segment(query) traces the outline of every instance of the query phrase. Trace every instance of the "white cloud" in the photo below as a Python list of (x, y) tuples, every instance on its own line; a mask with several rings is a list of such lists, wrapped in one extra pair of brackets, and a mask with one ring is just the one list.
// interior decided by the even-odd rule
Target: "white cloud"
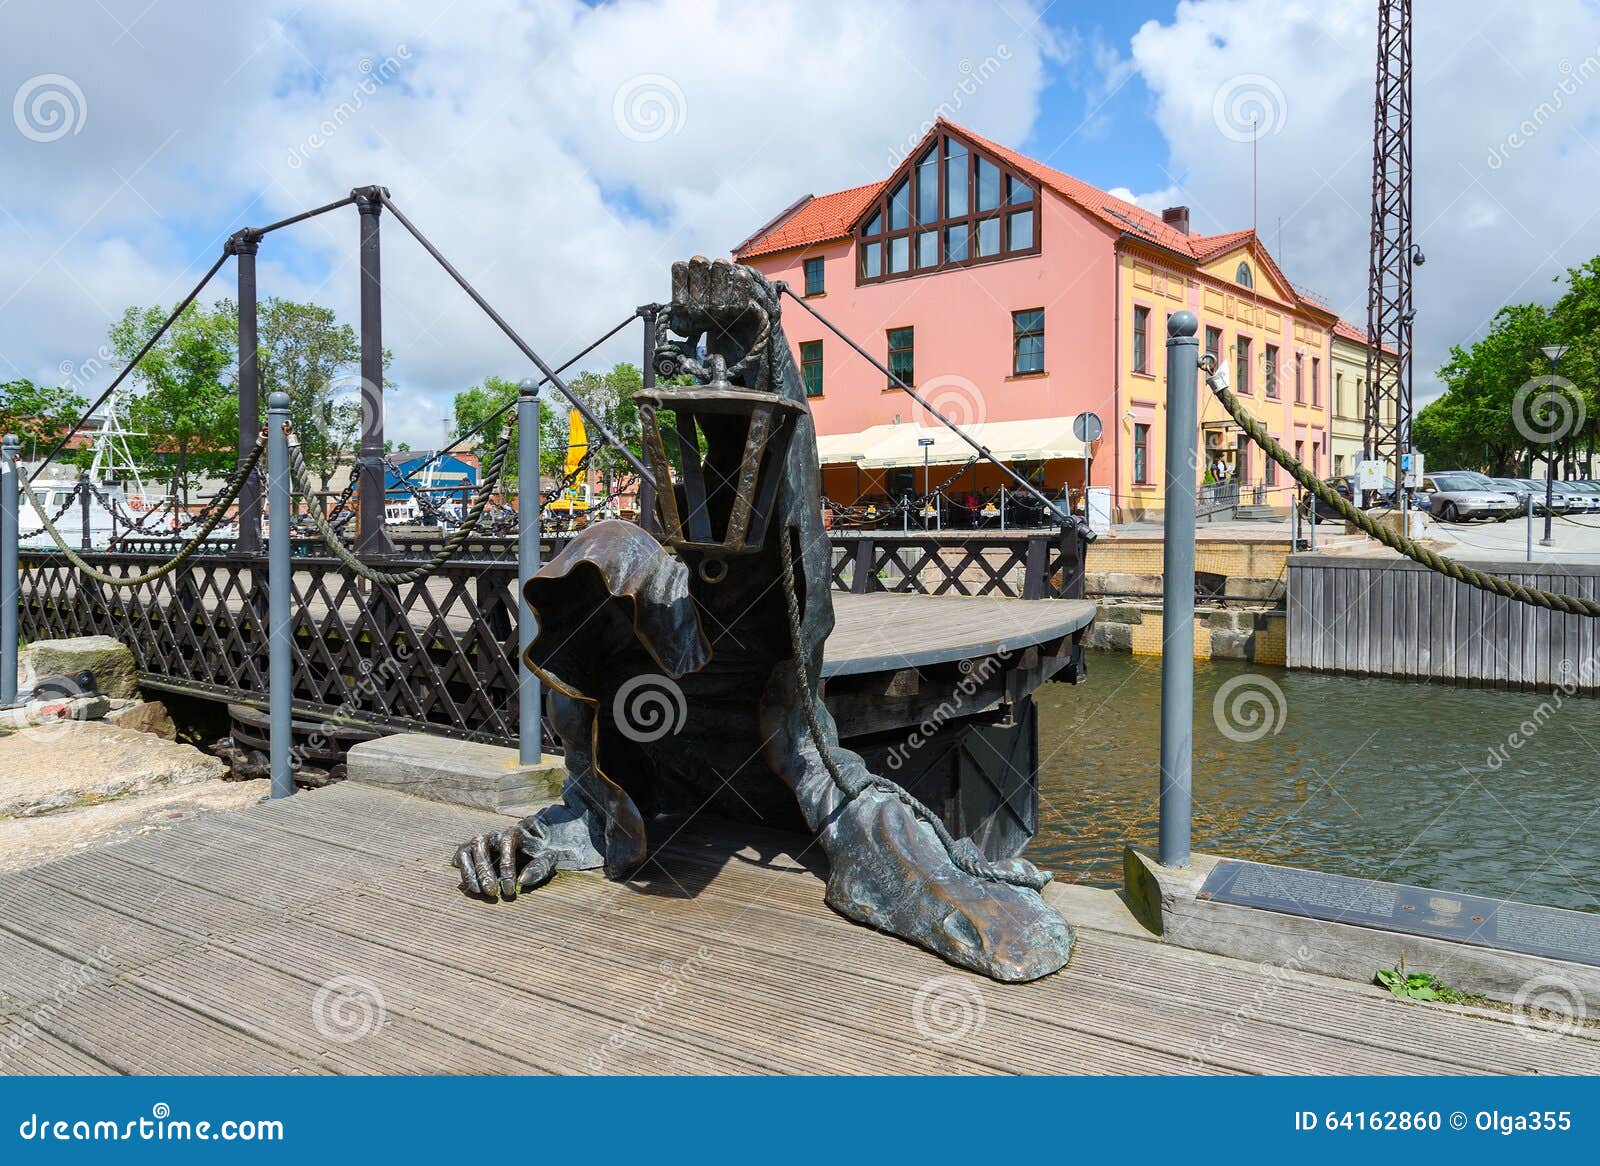
[[(1593, 195), (1600, 177), (1600, 10), (1575, 0), (1509, 5), (1492, 0), (1417, 5), (1414, 26), (1414, 205), (1417, 236), (1428, 263), (1415, 274), (1418, 398), (1437, 392), (1433, 374), (1452, 343), (1471, 341), (1505, 301), (1552, 299), (1556, 275), (1600, 251), (1600, 216)], [(1365, 321), (1376, 16), (1370, 0), (1313, 3), (1297, 0), (1186, 0), (1167, 23), (1148, 22), (1133, 38), (1131, 56), (1155, 100), (1154, 115), (1171, 148), (1170, 170), (1179, 178), (1200, 230), (1232, 229), (1249, 223), (1251, 173), (1249, 111), (1260, 114), (1260, 232), (1271, 247), (1281, 234), (1281, 256), (1291, 277), (1321, 291), (1350, 319)], [(1219, 126), (1217, 93), (1238, 95), (1236, 107), (1224, 99)], [(1230, 108), (1242, 114), (1245, 134), (1226, 118)]]
[[(1034, 4), (982, 7), (958, 3), (707, 4), (686, 0), (605, 4), (346, 0), (316, 5), (168, 0), (147, 9), (64, 0), (50, 5), (0, 5), (0, 98), (42, 74), (64, 74), (83, 92), (79, 132), (40, 142), (0, 121), (0, 361), (0, 376), (58, 377), (60, 363), (89, 357), (126, 303), (174, 302), (206, 268), (229, 232), (330, 200), (354, 186), (378, 181), (550, 363), (558, 363), (646, 300), (664, 298), (668, 262), (696, 251), (720, 254), (798, 196), (880, 178), (905, 134), (955, 98), (961, 120), (1002, 140), (1022, 140), (1034, 118), (1048, 58), (1063, 50), (1032, 25)], [(436, 441), (451, 393), (489, 373), (523, 376), (525, 363), (393, 221), (384, 220), (385, 343), (396, 352), (390, 435), (419, 444)], [(261, 292), (319, 299), (356, 321), (356, 215), (347, 210), (268, 239), (261, 256)], [(639, 357), (636, 332), (596, 355), (594, 364)], [(212, 287), (230, 293), (231, 267)]]

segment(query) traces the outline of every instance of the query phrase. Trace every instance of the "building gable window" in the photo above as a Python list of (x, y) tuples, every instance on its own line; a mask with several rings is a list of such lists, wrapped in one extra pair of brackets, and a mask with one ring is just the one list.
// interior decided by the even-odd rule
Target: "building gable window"
[(1245, 288), (1253, 288), (1253, 277), (1251, 269), (1247, 262), (1241, 261), (1236, 269), (1235, 278), (1236, 283)]
[(996, 159), (974, 151), (958, 136), (940, 131), (904, 169), (896, 173), (877, 202), (870, 206), (856, 233), (859, 281), (863, 283), (1039, 253), (1038, 188), (1025, 177)]
[(800, 369), (805, 392), (808, 397), (815, 397), (823, 395), (823, 345), (821, 340), (800, 342)]
[[(907, 385), (915, 387), (914, 370), (914, 329), (909, 327), (891, 329), (887, 330), (888, 354), (888, 367), (891, 375)], [(894, 380), (889, 380), (887, 388), (897, 388)]]
[(825, 288), (825, 266), (824, 259), (820, 257), (815, 257), (804, 260), (805, 296), (823, 295)]
[(1013, 312), (1013, 376), (1044, 372), (1044, 308)]

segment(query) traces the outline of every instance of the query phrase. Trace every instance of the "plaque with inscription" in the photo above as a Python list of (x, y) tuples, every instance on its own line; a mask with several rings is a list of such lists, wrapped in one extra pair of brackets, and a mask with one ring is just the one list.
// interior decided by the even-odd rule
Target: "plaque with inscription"
[(1197, 894), (1199, 898), (1310, 918), (1437, 938), (1600, 967), (1600, 915), (1246, 861), (1222, 860), (1212, 871)]

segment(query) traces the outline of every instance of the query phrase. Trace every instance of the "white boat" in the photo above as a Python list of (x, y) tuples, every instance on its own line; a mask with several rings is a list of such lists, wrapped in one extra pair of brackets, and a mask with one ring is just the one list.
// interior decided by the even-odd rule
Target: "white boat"
[[(54, 549), (55, 542), (44, 528), (44, 517), (49, 516), (62, 537), (71, 548), (84, 548), (84, 512), (81, 499), (73, 497), (79, 486), (78, 478), (48, 477), (32, 483), (32, 490), (43, 510), (43, 514), (24, 497), (19, 506), (20, 546), (32, 549)], [(101, 484), (90, 492), (88, 511), (89, 549), (104, 549), (109, 543), (113, 533), (114, 518), (102, 498), (125, 510), (128, 504), (119, 485)], [(117, 522), (118, 529), (126, 529), (126, 522)]]

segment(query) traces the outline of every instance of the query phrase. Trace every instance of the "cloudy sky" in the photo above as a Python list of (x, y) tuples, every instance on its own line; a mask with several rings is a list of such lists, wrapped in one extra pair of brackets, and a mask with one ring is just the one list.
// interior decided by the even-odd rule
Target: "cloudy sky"
[[(1186, 201), (1200, 230), (1234, 229), (1252, 221), (1250, 115), (1260, 125), (1257, 225), (1295, 280), (1321, 291), (1344, 315), (1364, 321), (1375, 0), (1194, 0), (1182, 3), (899, 2), (627, 0), (593, 6), (562, 0), (0, 0), (0, 97), (11, 95), (12, 124), (0, 120), (0, 377), (72, 382), (93, 394), (109, 379), (94, 363), (109, 323), (128, 304), (174, 303), (211, 263), (228, 233), (342, 196), (351, 186), (379, 182), (547, 359), (557, 364), (646, 300), (664, 298), (667, 263), (690, 253), (722, 254), (797, 197), (881, 178), (937, 110), (1068, 172), (1156, 207)], [(1422, 0), (1416, 20), (1416, 220), (1428, 261), (1417, 282), (1420, 393), (1450, 343), (1472, 339), (1504, 301), (1553, 298), (1560, 272), (1600, 251), (1600, 9), (1579, 0)], [(385, 223), (385, 340), (395, 353), (390, 435), (420, 446), (438, 441), (453, 392), (490, 374), (524, 376), (522, 359), (393, 223)], [(261, 254), (262, 293), (320, 300), (355, 322), (357, 221), (351, 210), (273, 236)], [(594, 364), (637, 356), (632, 338), (599, 353)], [(214, 293), (231, 292), (227, 266)]]

